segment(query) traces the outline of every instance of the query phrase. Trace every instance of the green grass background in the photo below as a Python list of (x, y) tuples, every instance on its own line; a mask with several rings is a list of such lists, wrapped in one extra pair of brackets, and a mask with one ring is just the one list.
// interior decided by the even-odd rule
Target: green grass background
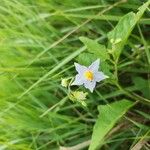
[[(67, 96), (67, 90), (60, 85), (61, 78), (70, 77), (75, 75), (74, 63), (83, 51), (87, 51), (79, 39), (79, 37), (84, 36), (93, 39), (98, 39), (100, 43), (107, 45), (108, 40), (107, 35), (116, 25), (120, 18), (131, 11), (136, 12), (141, 5), (147, 1), (141, 0), (117, 1), (113, 0), (36, 0), (1, 0), (0, 3), (0, 150), (59, 150), (61, 146), (66, 147), (71, 147), (80, 144), (87, 142), (83, 149), (87, 149), (98, 114), (97, 106), (101, 104), (106, 104), (125, 98), (129, 99), (128, 95), (113, 85), (105, 82), (98, 85), (94, 93), (89, 95), (87, 101), (88, 106), (86, 110), (80, 104), (71, 102)], [(118, 65), (118, 75), (119, 81), (123, 88), (133, 94), (136, 94), (136, 100), (144, 99), (144, 101), (140, 101), (113, 127), (103, 143), (102, 150), (126, 150), (134, 148), (137, 143), (139, 149), (148, 150), (150, 147), (147, 141), (150, 137), (149, 132), (150, 115), (149, 114), (150, 83), (149, 76), (150, 71), (149, 56), (150, 16), (149, 9), (147, 9), (130, 36), (122, 52)], [(135, 101), (135, 99), (130, 98), (131, 101)], [(105, 11), (100, 15), (96, 14)], [(115, 68), (111, 68), (112, 73)], [(44, 116), (41, 115), (46, 112)]]

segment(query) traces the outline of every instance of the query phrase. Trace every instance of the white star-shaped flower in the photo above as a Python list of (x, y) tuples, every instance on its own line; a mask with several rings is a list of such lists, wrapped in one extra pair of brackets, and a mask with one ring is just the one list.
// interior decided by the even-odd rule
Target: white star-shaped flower
[(96, 85), (96, 82), (100, 82), (100, 81), (105, 79), (109, 77), (107, 76), (103, 73), (104, 72), (98, 71), (100, 63), (100, 59), (97, 59), (96, 61), (92, 63), (89, 67), (84, 66), (77, 63), (74, 63), (76, 70), (78, 73), (75, 78), (74, 83), (73, 81), (72, 85), (83, 85), (92, 92), (93, 92), (94, 89)]

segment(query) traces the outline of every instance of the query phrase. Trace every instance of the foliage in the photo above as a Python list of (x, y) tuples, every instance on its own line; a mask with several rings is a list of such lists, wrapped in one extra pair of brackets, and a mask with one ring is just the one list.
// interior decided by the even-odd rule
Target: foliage
[[(100, 143), (101, 144), (104, 137), (113, 127), (115, 123), (116, 123), (118, 119), (122, 117), (127, 110), (132, 106), (133, 106), (133, 103), (129, 101), (125, 100), (121, 100), (107, 105), (103, 105), (98, 107), (99, 113), (99, 114), (98, 118), (94, 127), (92, 138), (91, 144), (89, 150), (97, 149), (97, 147), (100, 147)], [(111, 113), (111, 117), (110, 115)]]
[[(149, 110), (150, 72), (149, 31), (150, 19), (149, 8), (150, 0), (127, 0), (111, 1), (102, 0), (98, 1), (82, 0), (65, 0), (61, 1), (55, 0), (1, 0), (0, 7), (0, 75), (0, 150), (28, 150), (87, 149), (94, 150), (99, 147), (103, 150), (129, 150), (150, 149), (148, 142), (149, 137)], [(87, 66), (98, 58), (101, 60), (100, 69), (110, 78), (99, 83), (93, 93), (91, 93), (83, 87), (72, 87), (73, 93), (69, 96), (67, 87), (71, 78), (75, 76), (75, 69), (73, 65), (76, 62)], [(84, 107), (76, 97), (84, 98)], [(62, 78), (67, 80), (64, 87), (60, 84)], [(74, 95), (72, 102), (68, 97)]]

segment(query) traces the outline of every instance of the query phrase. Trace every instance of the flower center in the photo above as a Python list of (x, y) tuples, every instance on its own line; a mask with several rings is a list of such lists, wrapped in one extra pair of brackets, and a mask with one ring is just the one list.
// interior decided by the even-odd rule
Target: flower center
[(85, 72), (84, 75), (86, 79), (91, 81), (91, 79), (92, 81), (94, 77), (93, 72), (88, 70), (88, 71)]

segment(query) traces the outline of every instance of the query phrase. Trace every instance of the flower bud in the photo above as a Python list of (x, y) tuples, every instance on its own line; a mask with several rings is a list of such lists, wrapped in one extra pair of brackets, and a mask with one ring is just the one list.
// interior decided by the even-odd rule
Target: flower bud
[(63, 87), (67, 87), (69, 83), (68, 81), (69, 80), (65, 78), (61, 80), (61, 84)]
[(85, 100), (87, 95), (88, 95), (87, 91), (85, 94), (83, 91), (76, 91), (74, 92), (73, 93), (74, 97), (78, 100)]

